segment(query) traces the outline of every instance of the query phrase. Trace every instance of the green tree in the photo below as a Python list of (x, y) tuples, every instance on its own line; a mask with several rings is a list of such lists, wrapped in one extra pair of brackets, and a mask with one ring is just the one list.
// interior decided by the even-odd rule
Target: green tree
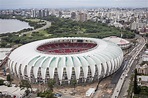
[(146, 48), (148, 48), (148, 42), (146, 45)]
[(77, 81), (75, 79), (73, 81), (72, 79), (72, 84), (74, 87), (74, 91), (76, 86)]
[(20, 88), (27, 88), (27, 92), (26, 90), (27, 93), (29, 89), (30, 88), (32, 92), (32, 88), (30, 82), (27, 80), (21, 80), (20, 84)]
[(137, 82), (137, 69), (135, 69), (134, 82), (134, 87), (133, 88), (134, 94), (138, 94), (139, 92)]
[(0, 78), (0, 85), (4, 85), (4, 80), (1, 80)]
[(145, 36), (148, 37), (148, 33), (147, 32)]
[(55, 98), (53, 93), (51, 92), (53, 91), (46, 91), (46, 93), (45, 98)]
[(0, 43), (0, 47), (6, 47), (7, 46), (7, 42), (3, 41)]
[(53, 79), (49, 79), (48, 84), (48, 89), (52, 91), (53, 91), (54, 83), (55, 85), (55, 80)]
[(48, 98), (55, 98), (54, 95), (51, 90), (46, 90), (48, 91), (40, 92), (36, 95), (39, 97)]
[(13, 80), (11, 77), (10, 73), (8, 76), (7, 74), (7, 81), (11, 82), (10, 83), (10, 85)]
[(30, 92), (30, 90), (25, 90), (26, 96), (28, 96)]

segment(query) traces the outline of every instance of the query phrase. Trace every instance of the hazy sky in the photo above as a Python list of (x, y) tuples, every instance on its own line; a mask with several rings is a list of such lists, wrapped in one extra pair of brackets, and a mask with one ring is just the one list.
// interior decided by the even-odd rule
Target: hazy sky
[(133, 7), (131, 8), (139, 7), (137, 8), (142, 7), (148, 7), (148, 0), (0, 0), (0, 9), (8, 9), (25, 8), (67, 8), (84, 7)]

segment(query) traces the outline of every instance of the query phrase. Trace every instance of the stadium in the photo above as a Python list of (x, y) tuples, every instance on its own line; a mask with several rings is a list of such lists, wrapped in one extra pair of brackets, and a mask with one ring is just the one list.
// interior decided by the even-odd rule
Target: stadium
[(70, 84), (73, 80), (77, 80), (77, 83), (90, 83), (94, 81), (98, 81), (98, 79), (103, 78), (110, 75), (119, 69), (121, 65), (123, 58), (123, 53), (120, 47), (113, 43), (108, 41), (101, 40), (101, 39), (77, 37), (68, 37), (66, 38), (56, 38), (41, 40), (29, 43), (21, 46), (16, 49), (10, 54), (8, 62), (8, 66), (10, 70), (11, 74), (16, 76), (20, 79), (26, 79), (34, 83), (44, 82), (45, 84), (50, 79), (54, 79), (56, 82), (56, 84)]
[(113, 36), (108, 37), (104, 38), (104, 40), (107, 40), (112, 42), (116, 44), (122, 49), (126, 49), (130, 47), (131, 45), (132, 44), (128, 41), (119, 37)]

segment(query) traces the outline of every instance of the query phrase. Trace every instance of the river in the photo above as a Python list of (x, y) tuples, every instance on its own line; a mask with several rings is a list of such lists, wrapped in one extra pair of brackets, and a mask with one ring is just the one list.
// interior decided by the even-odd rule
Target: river
[(17, 32), (21, 30), (29, 28), (34, 28), (30, 26), (29, 25), (27, 22), (25, 22), (15, 19), (0, 19), (0, 34), (6, 33), (10, 33)]

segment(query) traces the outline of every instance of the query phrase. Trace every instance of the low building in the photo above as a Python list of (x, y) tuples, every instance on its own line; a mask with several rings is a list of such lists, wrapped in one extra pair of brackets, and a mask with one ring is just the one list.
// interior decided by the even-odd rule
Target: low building
[(11, 97), (12, 98), (23, 98), (25, 95), (25, 90), (27, 89), (22, 89), (19, 87), (15, 87), (11, 86), (13, 87), (9, 87), (2, 85), (4, 86), (0, 86), (0, 90), (3, 96), (4, 95), (10, 95)]
[(148, 33), (148, 27), (144, 27), (142, 28), (138, 28), (139, 34), (143, 34), (141, 35), (146, 34)]
[(139, 66), (137, 68), (137, 72), (140, 74), (148, 75), (148, 65), (147, 64), (143, 64), (145, 65)]
[(145, 54), (147, 54), (148, 56), (148, 49), (146, 49)]
[(12, 49), (13, 48), (0, 48), (0, 64), (10, 52)]
[(137, 76), (138, 81), (138, 85), (144, 86), (148, 86), (148, 76)]
[(109, 24), (109, 26), (115, 26), (117, 28), (122, 28), (124, 26), (120, 23), (115, 21), (115, 22)]
[(95, 92), (95, 88), (89, 88), (89, 89), (86, 93), (87, 98), (88, 97), (92, 96)]
[(147, 49), (142, 56), (142, 60), (144, 61), (148, 61), (148, 49)]
[(145, 23), (133, 22), (131, 25), (131, 30), (137, 30), (138, 28), (142, 28), (146, 27), (147, 24)]
[(144, 61), (148, 61), (148, 55), (144, 54), (143, 56), (142, 54), (142, 60)]

